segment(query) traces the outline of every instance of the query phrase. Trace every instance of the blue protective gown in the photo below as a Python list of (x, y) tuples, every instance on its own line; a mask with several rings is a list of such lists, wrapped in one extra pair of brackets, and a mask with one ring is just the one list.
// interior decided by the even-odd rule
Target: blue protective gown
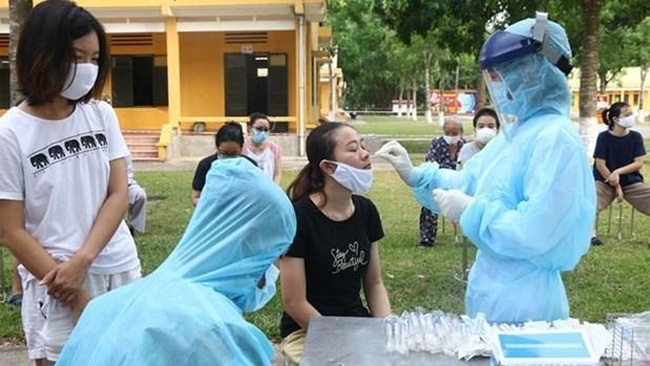
[(478, 248), (476, 259), (470, 271), (466, 296), (466, 313), (472, 317), (484, 312), (488, 321), (512, 323), (534, 320), (547, 320), (566, 319), (569, 315), (569, 305), (560, 272), (572, 270), (590, 247), (590, 239), (596, 213), (595, 184), (581, 139), (568, 116), (570, 97), (564, 76), (541, 55), (535, 55), (498, 71), (511, 78), (506, 80), (520, 89), (514, 91), (518, 121), (496, 137), (480, 152), (467, 162), (461, 172), (438, 168), (436, 163), (427, 163), (415, 168), (416, 184), (413, 189), (419, 202), (434, 212), (441, 211), (431, 195), (434, 188), (459, 189), (475, 198), (459, 218), (463, 234)]
[(136, 366), (151, 365), (271, 365), (274, 351), (266, 336), (257, 328), (244, 320), (241, 313), (261, 305), (257, 284), (277, 258), (287, 250), (295, 235), (296, 225), (295, 213), (287, 195), (259, 169), (242, 157), (215, 161), (207, 176), (207, 182), (197, 207), (179, 244), (157, 270), (143, 279), (92, 300), (84, 312), (63, 350), (56, 365), (132, 365)]

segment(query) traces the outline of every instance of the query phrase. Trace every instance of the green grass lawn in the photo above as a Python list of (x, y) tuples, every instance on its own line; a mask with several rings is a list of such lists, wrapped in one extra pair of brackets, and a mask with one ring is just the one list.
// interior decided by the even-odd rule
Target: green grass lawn
[[(423, 116), (419, 116), (417, 121), (413, 121), (404, 117), (399, 118), (395, 116), (359, 116), (356, 123), (351, 121), (354, 127), (362, 134), (373, 134), (383, 136), (414, 138), (430, 138), (441, 134), (442, 129), (438, 122), (438, 114), (433, 114), (433, 123), (427, 124)], [(464, 124), (465, 131), (471, 132), (472, 128), (471, 117), (465, 116), (453, 116), (452, 118), (459, 118)]]
[[(430, 250), (417, 248), (419, 208), (410, 191), (393, 172), (376, 172), (374, 187), (368, 195), (377, 205), (381, 214), (386, 236), (380, 243), (384, 278), (394, 310), (397, 314), (417, 306), (461, 313), (463, 309), (464, 285), (454, 278), (461, 266), (461, 247), (454, 241), (452, 228), (447, 223), (444, 234), (439, 234), (438, 245)], [(623, 240), (615, 239), (618, 229), (617, 210), (614, 211), (611, 232), (601, 236), (607, 245), (592, 248), (583, 259), (575, 272), (564, 274), (573, 317), (594, 321), (603, 321), (608, 312), (638, 312), (650, 309), (650, 283), (647, 279), (647, 269), (650, 263), (650, 249), (647, 242), (650, 232), (650, 218), (637, 213), (635, 217), (635, 238), (629, 235), (629, 206), (625, 206)], [(192, 212), (189, 195), (192, 172), (148, 172), (137, 174), (137, 179), (148, 191), (150, 198), (147, 234), (135, 236), (145, 273), (149, 273), (161, 263), (179, 240)], [(277, 337), (281, 307), (278, 295), (264, 309), (247, 317), (270, 337)], [(19, 311), (11, 306), (0, 304), (0, 338), (22, 340)], [(599, 221), (601, 233), (607, 230), (607, 216), (605, 211)], [(10, 276), (8, 254), (4, 249), (5, 277)], [(283, 175), (285, 187), (296, 174), (288, 172)], [(647, 165), (645, 173), (650, 173)]]
[[(393, 172), (376, 172), (374, 187), (369, 194), (380, 210), (386, 236), (381, 242), (381, 250), (384, 280), (388, 289), (394, 312), (399, 313), (417, 306), (463, 313), (464, 284), (455, 279), (461, 268), (461, 247), (455, 242), (452, 228), (447, 223), (444, 232), (439, 232), (438, 245), (432, 249), (421, 249), (415, 246), (419, 240), (418, 227), (419, 208), (410, 191)], [(607, 211), (603, 212), (599, 221), (599, 232), (606, 246), (592, 248), (575, 271), (564, 275), (572, 311), (572, 316), (591, 321), (603, 321), (609, 312), (637, 312), (650, 309), (650, 281), (646, 280), (650, 257), (650, 218), (637, 212), (634, 225), (635, 237), (630, 236), (630, 206), (624, 204), (623, 221), (623, 239), (618, 241), (618, 206), (613, 210), (610, 232), (607, 234)], [(189, 187), (193, 172), (139, 172), (136, 179), (148, 190), (149, 198), (147, 233), (136, 237), (144, 274), (150, 273), (165, 259), (180, 238), (193, 210), (189, 198)], [(428, 124), (421, 118), (416, 122), (389, 116), (360, 116), (354, 127), (363, 134), (374, 134), (385, 140), (395, 137), (413, 154), (425, 154), (432, 137), (440, 135), (441, 129), (434, 116), (434, 124)], [(267, 307), (247, 317), (271, 337), (277, 337), (281, 307), (278, 295)], [(0, 302), (0, 339), (22, 339), (19, 310)], [(5, 282), (2, 286), (8, 288), (10, 277), (10, 256), (3, 249)], [(285, 172), (282, 183), (285, 187), (295, 176), (295, 172)], [(471, 133), (471, 120), (463, 116), (466, 134)], [(646, 177), (650, 176), (650, 161), (646, 161), (644, 172)], [(420, 162), (423, 155), (417, 155), (413, 162)], [(650, 145), (646, 139), (646, 148), (650, 151)], [(470, 257), (475, 253), (471, 248)]]

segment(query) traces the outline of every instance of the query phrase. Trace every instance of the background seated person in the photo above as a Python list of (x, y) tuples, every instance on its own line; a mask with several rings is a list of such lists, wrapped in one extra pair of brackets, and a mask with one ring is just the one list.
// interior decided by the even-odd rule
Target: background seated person
[[(215, 143), (217, 150), (215, 153), (204, 158), (200, 161), (196, 168), (192, 184), (191, 198), (193, 205), (197, 204), (206, 181), (206, 176), (213, 162), (218, 159), (237, 156), (242, 156), (242, 150), (244, 142), (244, 135), (242, 127), (238, 122), (230, 121), (220, 127), (215, 136)], [(244, 157), (256, 166), (255, 161), (245, 156)]]
[(463, 145), (458, 155), (458, 164), (460, 168), (471, 158), (485, 147), (489, 141), (496, 137), (500, 127), (500, 123), (496, 112), (490, 108), (482, 108), (474, 115), (473, 120), (474, 135), (475, 137), (473, 141)]
[(145, 232), (146, 218), (146, 212), (147, 194), (143, 187), (140, 186), (134, 177), (134, 173), (132, 157), (129, 155), (126, 159), (127, 166), (128, 188), (128, 197), (129, 203), (127, 217), (127, 223), (132, 235), (136, 231), (143, 233)]
[[(608, 207), (615, 198), (627, 200), (633, 207), (646, 215), (650, 214), (650, 186), (644, 183), (644, 179), (641, 173), (645, 158), (646, 152), (642, 135), (638, 132), (629, 129), (634, 125), (634, 116), (631, 108), (626, 102), (616, 102), (609, 109), (605, 109), (602, 114), (602, 120), (608, 126), (608, 130), (601, 132), (597, 139), (594, 154), (594, 163), (593, 172), (595, 180), (597, 196), (597, 207), (598, 213)], [(591, 240), (591, 245), (602, 245), (602, 241), (597, 237), (595, 228)]]

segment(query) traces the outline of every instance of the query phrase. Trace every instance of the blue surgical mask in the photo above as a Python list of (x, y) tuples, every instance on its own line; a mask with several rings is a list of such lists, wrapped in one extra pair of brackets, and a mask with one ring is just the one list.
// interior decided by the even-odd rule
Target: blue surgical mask
[(262, 144), (263, 143), (267, 140), (268, 136), (268, 132), (260, 131), (259, 131), (255, 129), (252, 130), (251, 139), (252, 141), (258, 144)]
[(263, 288), (259, 288), (256, 283), (253, 291), (246, 296), (243, 300), (243, 304), (236, 300), (236, 303), (240, 304), (243, 312), (255, 312), (263, 307), (272, 299), (276, 292), (276, 282), (280, 271), (275, 265), (271, 264), (271, 265), (264, 274), (265, 283)]
[(338, 166), (330, 176), (341, 185), (356, 194), (366, 194), (371, 188), (373, 180), (373, 174), (371, 169), (362, 169), (356, 168), (344, 163), (335, 161), (330, 161), (324, 160), (327, 162), (332, 163)]

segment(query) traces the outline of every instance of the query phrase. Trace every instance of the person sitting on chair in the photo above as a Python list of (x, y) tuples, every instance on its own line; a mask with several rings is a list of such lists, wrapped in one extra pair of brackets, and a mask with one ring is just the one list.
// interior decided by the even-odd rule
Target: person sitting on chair
[[(598, 213), (608, 207), (616, 197), (619, 201), (626, 199), (633, 207), (646, 215), (650, 214), (650, 186), (644, 183), (644, 179), (641, 173), (646, 154), (642, 135), (638, 132), (629, 129), (634, 125), (633, 111), (628, 103), (618, 102), (602, 112), (602, 120), (608, 126), (607, 130), (600, 133), (597, 139), (594, 155), (594, 161), (593, 172), (595, 180), (597, 196), (597, 207)], [(597, 237), (595, 227), (591, 239), (591, 245), (601, 245), (604, 243)]]
[(128, 197), (129, 201), (127, 221), (128, 226), (132, 234), (136, 231), (143, 234), (145, 231), (147, 195), (145, 190), (138, 183), (135, 179), (132, 158), (133, 157), (129, 156), (126, 159), (127, 165), (128, 187)]

